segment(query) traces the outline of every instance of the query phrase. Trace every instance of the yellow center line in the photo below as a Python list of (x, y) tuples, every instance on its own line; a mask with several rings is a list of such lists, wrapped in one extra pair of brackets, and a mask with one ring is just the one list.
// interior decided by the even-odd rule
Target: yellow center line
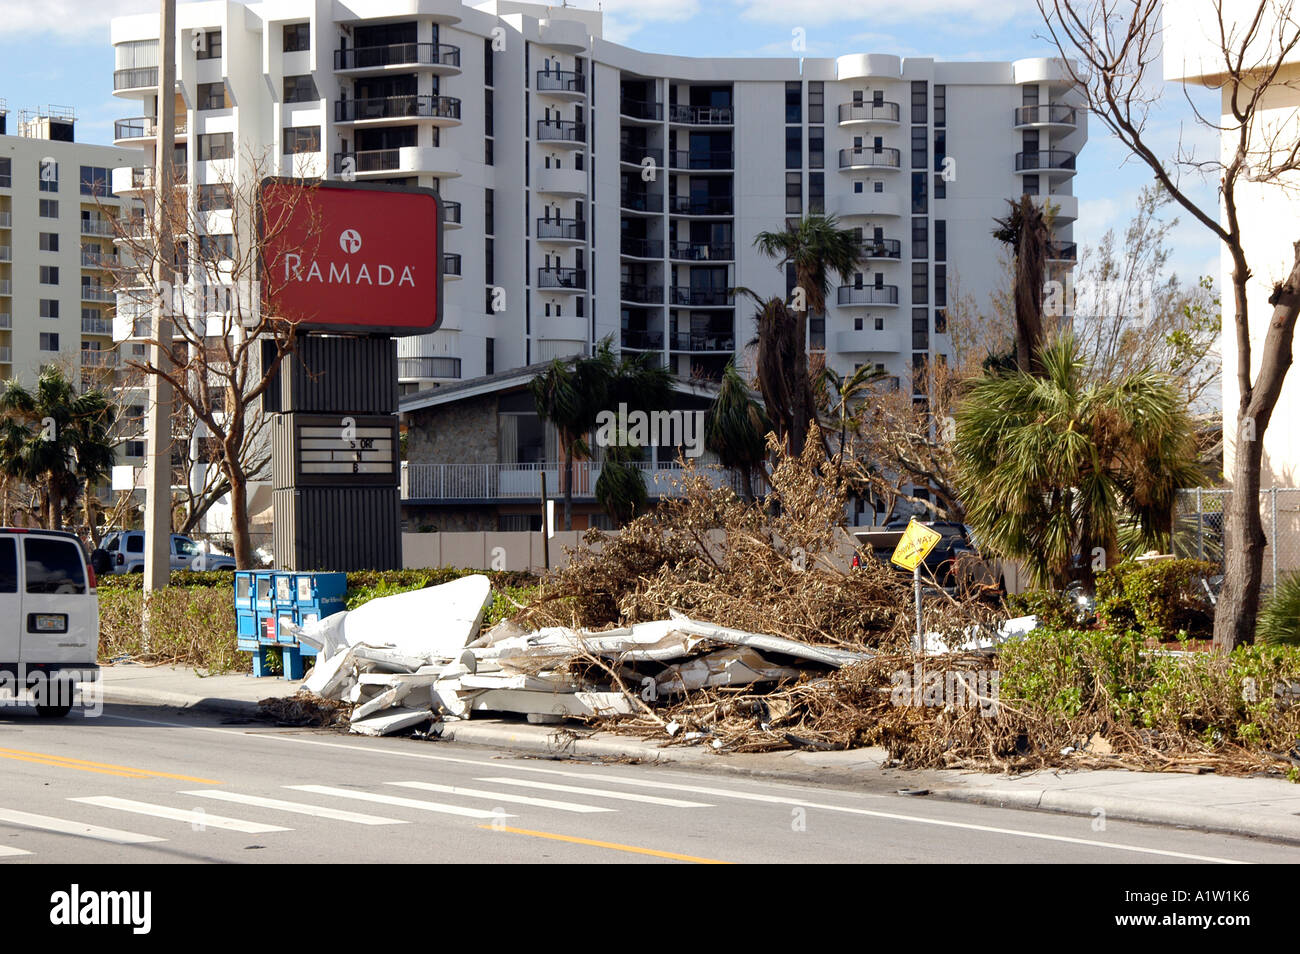
[(477, 827), (487, 830), (499, 831), (608, 849), (700, 864), (731, 864), (731, 862), (621, 844), (539, 831), (522, 829), (506, 826), (486, 824)]
[(163, 778), (193, 782), (203, 784), (222, 784), (220, 781), (185, 775), (167, 773), (119, 765), (28, 751), (4, 748), (0, 748), (0, 757), (86, 771), (140, 778), (146, 777)]

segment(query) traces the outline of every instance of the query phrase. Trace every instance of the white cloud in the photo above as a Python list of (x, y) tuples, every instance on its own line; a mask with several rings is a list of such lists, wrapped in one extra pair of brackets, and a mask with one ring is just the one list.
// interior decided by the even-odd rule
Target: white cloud
[[(632, 36), (649, 24), (679, 22), (691, 19), (701, 12), (700, 0), (600, 0), (599, 6), (603, 13), (603, 33), (605, 40), (626, 45)], [(597, 0), (583, 0), (570, 5), (585, 9), (597, 9)]]
[(859, 14), (842, 0), (730, 0), (744, 19), (759, 22), (812, 26), (845, 26), (869, 20), (873, 24), (916, 24), (927, 21), (932, 27), (943, 28), (958, 25), (953, 21), (974, 22), (983, 25), (994, 25), (1031, 15), (1036, 25), (1040, 20), (1035, 0), (1003, 0), (991, 3), (986, 0), (910, 0), (906, 3), (888, 4), (873, 4), (869, 14), (864, 7)]
[(0, 0), (0, 23), (4, 23), (2, 39), (10, 40), (20, 36), (51, 34), (68, 39), (92, 40), (97, 39), (107, 42), (110, 20), (117, 16), (158, 12), (158, 3), (148, 0), (60, 0)]

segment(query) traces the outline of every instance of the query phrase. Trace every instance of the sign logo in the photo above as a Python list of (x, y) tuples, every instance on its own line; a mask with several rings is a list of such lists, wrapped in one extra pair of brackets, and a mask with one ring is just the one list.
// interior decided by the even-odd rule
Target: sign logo
[(340, 248), (347, 254), (354, 254), (358, 252), (362, 245), (362, 240), (358, 232), (354, 229), (346, 229), (340, 234), (339, 241)]

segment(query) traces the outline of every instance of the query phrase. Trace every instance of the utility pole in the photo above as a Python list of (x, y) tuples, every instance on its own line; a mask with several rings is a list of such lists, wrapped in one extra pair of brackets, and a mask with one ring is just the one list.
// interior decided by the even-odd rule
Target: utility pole
[[(161, 0), (157, 116), (158, 127), (154, 174), (154, 218), (156, 254), (153, 272), (154, 292), (150, 361), (159, 371), (168, 365), (174, 339), (170, 310), (177, 293), (174, 263), (174, 244), (170, 216), (175, 201), (174, 184), (176, 35), (176, 0)], [(170, 575), (171, 493), (171, 413), (173, 398), (171, 384), (159, 374), (150, 374), (146, 416), (147, 452), (145, 466), (145, 517), (146, 545), (143, 586), (146, 594), (167, 587)], [(149, 634), (147, 599), (144, 625), (146, 641)]]

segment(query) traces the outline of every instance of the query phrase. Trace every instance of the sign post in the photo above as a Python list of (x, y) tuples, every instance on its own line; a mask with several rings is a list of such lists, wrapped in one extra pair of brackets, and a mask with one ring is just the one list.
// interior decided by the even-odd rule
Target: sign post
[(924, 638), (922, 617), (921, 566), (925, 558), (942, 538), (941, 534), (919, 523), (913, 517), (909, 522), (891, 557), (891, 563), (913, 572), (913, 579), (916, 620), (916, 634), (914, 649), (920, 654), (924, 649)]

